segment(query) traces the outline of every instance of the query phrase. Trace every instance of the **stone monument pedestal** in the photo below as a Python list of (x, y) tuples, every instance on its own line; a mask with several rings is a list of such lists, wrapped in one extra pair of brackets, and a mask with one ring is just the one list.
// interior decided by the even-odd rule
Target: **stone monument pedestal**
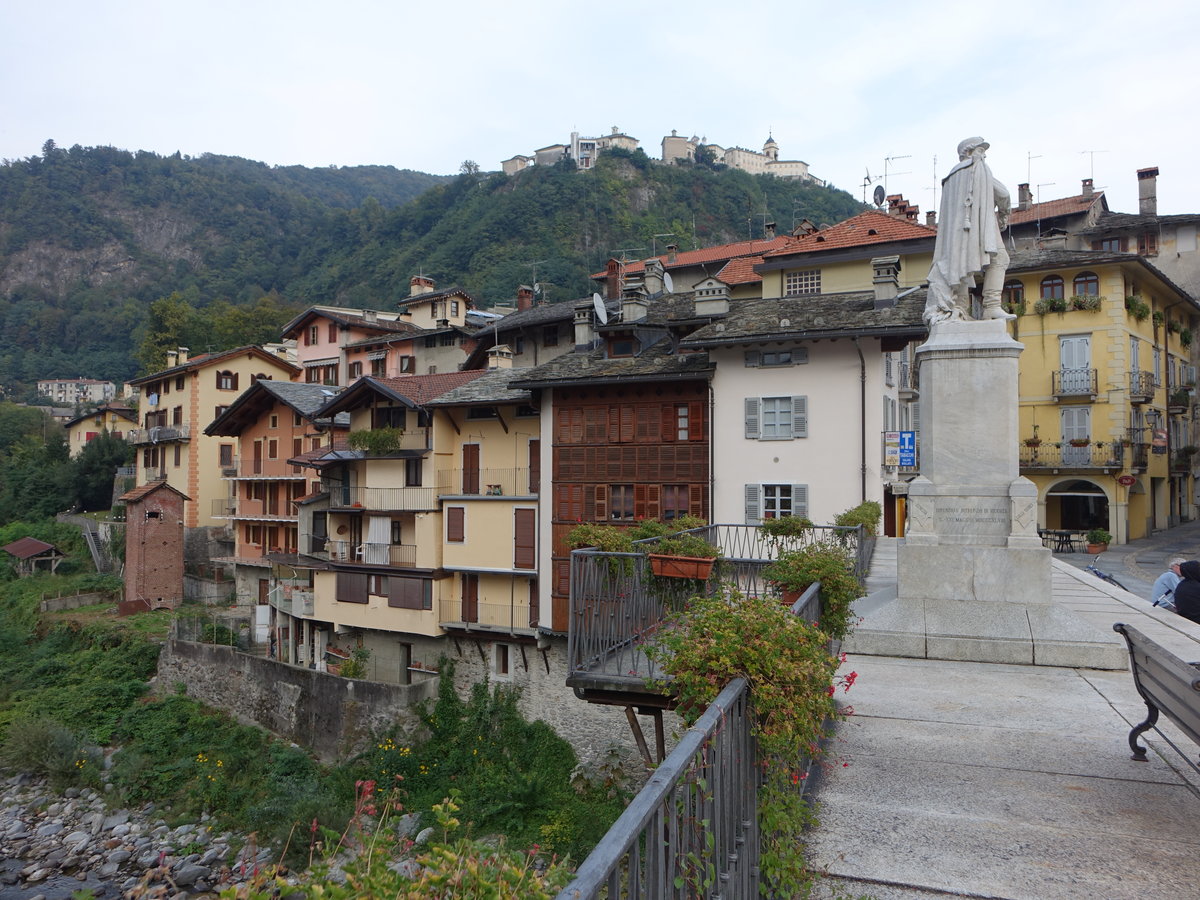
[(909, 484), (909, 525), (897, 558), (897, 601), (891, 614), (912, 645), (912, 655), (983, 662), (1034, 663), (1032, 622), (1057, 618), (1051, 610), (1051, 554), (1037, 534), (1037, 487), (1018, 473), (1018, 358), (1024, 347), (1010, 337), (1005, 320), (940, 322), (932, 326), (929, 340), (916, 351), (920, 367), (921, 403), (921, 475)]

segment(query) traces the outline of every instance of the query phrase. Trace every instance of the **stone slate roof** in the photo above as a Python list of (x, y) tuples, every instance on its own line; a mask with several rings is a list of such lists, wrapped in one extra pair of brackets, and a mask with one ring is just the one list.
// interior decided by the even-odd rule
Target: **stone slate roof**
[(922, 320), (927, 291), (922, 287), (902, 292), (895, 305), (876, 309), (873, 291), (740, 301), (732, 303), (727, 316), (696, 331), (681, 342), (681, 348), (696, 348), (767, 341), (880, 336), (921, 338), (929, 331)]
[(531, 370), (519, 370), (519, 377), (512, 382), (515, 387), (531, 389), (572, 384), (657, 381), (689, 379), (708, 379), (714, 369), (706, 353), (672, 353), (668, 341), (662, 340), (633, 357), (605, 358), (605, 348), (600, 347), (586, 353), (567, 353)]
[(1093, 235), (1102, 234), (1115, 229), (1139, 229), (1154, 228), (1163, 225), (1184, 225), (1200, 223), (1200, 214), (1148, 215), (1117, 213), (1105, 213), (1094, 226), (1078, 231), (1082, 235)]
[(451, 390), (426, 404), (431, 407), (480, 404), (527, 403), (532, 399), (529, 390), (512, 387), (512, 382), (528, 374), (528, 370), (518, 369), (489, 369), (479, 377)]
[(373, 330), (383, 334), (387, 333), (400, 334), (414, 334), (422, 331), (419, 327), (407, 321), (388, 319), (381, 319), (368, 320), (362, 309), (342, 309), (334, 310), (322, 307), (310, 307), (296, 316), (283, 326), (280, 333), (285, 338), (296, 333), (312, 319), (323, 318), (345, 326)]
[(1144, 268), (1155, 277), (1195, 305), (1200, 309), (1196, 299), (1153, 265), (1148, 259), (1135, 253), (1057, 249), (1015, 251), (1011, 256), (1008, 273), (1016, 273), (1057, 268), (1068, 268), (1113, 263), (1130, 263)]
[(568, 300), (551, 303), (535, 305), (528, 309), (515, 311), (494, 322), (481, 327), (480, 332), (489, 331), (498, 327), (501, 331), (515, 328), (540, 326), (563, 321), (573, 321), (575, 307), (585, 303), (590, 305), (593, 301), (590, 297), (579, 300)]
[[(315, 412), (339, 393), (342, 389), (324, 385), (259, 379), (255, 381), (217, 418), (205, 428), (205, 433), (211, 435), (236, 435), (259, 419), (264, 412), (277, 401), (287, 406), (306, 418), (316, 419)], [(350, 419), (348, 412), (342, 412), (333, 417), (332, 424), (337, 427), (349, 427)]]

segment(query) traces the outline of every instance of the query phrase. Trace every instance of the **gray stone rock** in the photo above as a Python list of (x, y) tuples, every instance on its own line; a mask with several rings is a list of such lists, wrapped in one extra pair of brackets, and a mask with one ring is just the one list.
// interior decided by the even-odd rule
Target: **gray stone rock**
[(114, 877), (119, 872), (120, 864), (115, 862), (109, 861), (101, 866), (97, 873), (101, 879), (105, 879)]
[(428, 843), (432, 838), (434, 834), (434, 827), (427, 827), (418, 833), (414, 841), (415, 845), (422, 846)]
[(56, 835), (62, 832), (64, 828), (63, 824), (53, 822), (41, 826), (36, 829), (36, 837), (48, 837)]
[(119, 849), (109, 854), (107, 860), (111, 863), (121, 864), (132, 858), (132, 854), (129, 850)]
[(110, 830), (119, 825), (124, 825), (129, 821), (130, 815), (129, 810), (119, 810), (104, 819), (103, 828), (106, 830)]
[(199, 880), (207, 877), (211, 871), (208, 867), (197, 865), (189, 865), (182, 868), (173, 876), (176, 884), (180, 886), (189, 886), (194, 884)]

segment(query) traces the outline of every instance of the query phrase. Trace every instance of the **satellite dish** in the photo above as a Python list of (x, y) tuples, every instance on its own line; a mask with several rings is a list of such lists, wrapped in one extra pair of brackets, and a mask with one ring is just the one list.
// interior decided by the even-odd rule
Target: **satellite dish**
[(666, 292), (670, 293), (674, 293), (674, 289), (672, 276), (668, 272), (664, 272), (663, 277), (663, 281)]
[(593, 304), (596, 318), (601, 325), (606, 325), (608, 320), (607, 310), (599, 293), (593, 293)]
[(877, 185), (874, 190), (873, 194), (873, 198), (876, 206), (882, 206), (886, 198), (885, 188), (881, 185)]

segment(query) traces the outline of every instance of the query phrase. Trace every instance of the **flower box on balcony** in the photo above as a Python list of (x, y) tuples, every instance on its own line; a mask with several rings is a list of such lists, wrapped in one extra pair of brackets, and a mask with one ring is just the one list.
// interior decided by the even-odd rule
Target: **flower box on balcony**
[(647, 554), (652, 572), (655, 576), (704, 580), (709, 578), (715, 563), (715, 558), (674, 556), (661, 554)]

